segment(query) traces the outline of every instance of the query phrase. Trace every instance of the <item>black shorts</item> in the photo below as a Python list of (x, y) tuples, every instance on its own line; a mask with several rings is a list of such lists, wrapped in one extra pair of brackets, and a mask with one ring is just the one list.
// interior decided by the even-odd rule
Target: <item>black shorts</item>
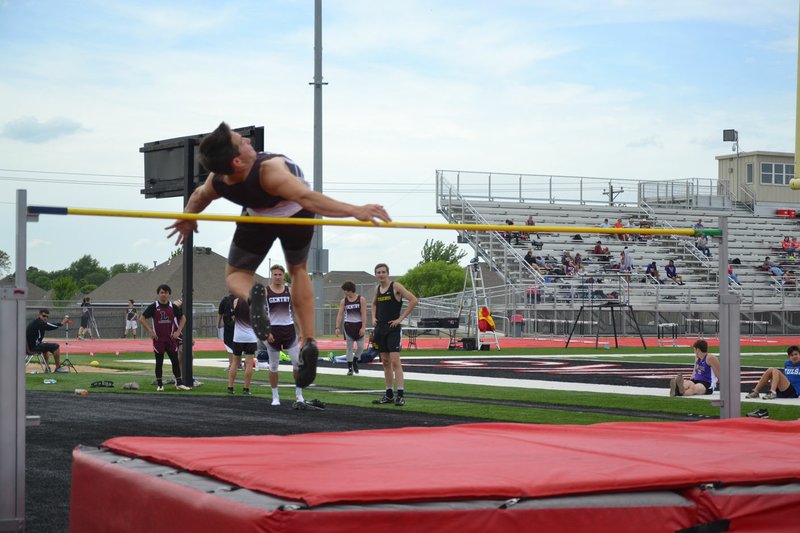
[[(276, 239), (280, 240), (287, 264), (298, 265), (306, 261), (314, 231), (314, 226), (291, 225), (253, 224), (237, 222), (234, 236), (228, 253), (228, 264), (239, 269), (254, 271), (260, 266)], [(306, 210), (302, 210), (289, 218), (314, 218), (313, 214)], [(247, 216), (246, 212), (242, 215)]]
[(786, 390), (780, 391), (779, 389), (776, 393), (778, 398), (798, 398), (798, 394), (796, 390), (791, 383), (790, 383)]
[(344, 322), (344, 329), (346, 337), (356, 341), (364, 337), (360, 333), (363, 323), (361, 322)]
[(59, 344), (55, 343), (38, 343), (34, 346), (34, 350), (39, 351), (43, 353), (47, 353), (48, 352), (53, 353), (60, 348)]
[(708, 395), (713, 393), (714, 392), (711, 386), (710, 382), (692, 379), (691, 381), (694, 383), (703, 385), (704, 386), (706, 390), (704, 394)]
[(235, 356), (250, 355), (255, 354), (257, 347), (257, 343), (253, 342), (239, 343), (241, 342), (233, 342), (232, 345), (233, 354), (231, 354)]
[(290, 348), (297, 343), (297, 335), (294, 325), (274, 325), (270, 327), (270, 332), (273, 337), (273, 341), (268, 344), (275, 350), (282, 350)]
[(90, 318), (88, 313), (81, 316), (80, 327), (84, 328), (88, 328), (89, 326), (89, 320)]
[(400, 352), (402, 336), (402, 332), (401, 327), (390, 327), (388, 322), (379, 322), (376, 326), (374, 332), (374, 345), (379, 353), (389, 353)]

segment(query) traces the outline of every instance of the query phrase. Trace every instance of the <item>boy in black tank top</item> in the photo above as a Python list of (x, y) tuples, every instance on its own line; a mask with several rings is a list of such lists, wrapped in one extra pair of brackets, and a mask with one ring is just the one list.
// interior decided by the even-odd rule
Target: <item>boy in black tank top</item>
[[(389, 279), (389, 269), (386, 264), (382, 263), (375, 266), (375, 276), (378, 282), (373, 300), (374, 341), (383, 364), (386, 388), (386, 394), (381, 398), (372, 402), (376, 404), (386, 404), (393, 403), (397, 406), (405, 405), (404, 394), (404, 381), (402, 365), (400, 359), (401, 329), (400, 324), (411, 312), (417, 304), (418, 300), (414, 295), (398, 282), (394, 282)], [(403, 298), (409, 301), (405, 309), (401, 312)], [(392, 389), (393, 382), (397, 388), (396, 397)]]
[[(188, 213), (200, 213), (214, 200), (224, 197), (244, 207), (244, 215), (309, 218), (316, 214), (331, 217), (353, 217), (363, 221), (392, 221), (382, 206), (374, 204), (356, 206), (338, 201), (310, 189), (298, 165), (280, 154), (257, 154), (248, 139), (233, 131), (223, 122), (200, 142), (199, 160), (211, 173), (206, 181), (193, 192), (184, 210)], [(307, 256), (313, 231), (310, 226), (251, 224), (238, 223), (229, 254), (226, 272), (228, 290), (238, 298), (249, 299), (252, 326), (259, 339), (266, 340), (270, 329), (264, 286), (254, 283), (254, 274), (276, 239), (280, 239), (289, 272), (294, 282), (296, 321), (303, 344), (299, 358), (298, 386), (309, 386), (315, 378), (319, 351), (314, 340), (314, 294), (307, 266)], [(176, 244), (183, 243), (187, 235), (197, 231), (197, 221), (180, 220), (167, 227), (170, 237), (178, 233)]]

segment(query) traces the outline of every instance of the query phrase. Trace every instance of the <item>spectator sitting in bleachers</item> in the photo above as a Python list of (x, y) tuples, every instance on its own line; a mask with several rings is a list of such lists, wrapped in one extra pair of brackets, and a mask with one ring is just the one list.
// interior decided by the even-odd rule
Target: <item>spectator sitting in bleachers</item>
[(677, 274), (677, 270), (674, 263), (674, 260), (670, 259), (665, 267), (666, 278), (679, 285), (684, 285), (684, 283), (681, 276)]
[[(623, 228), (625, 227), (622, 221), (619, 217), (613, 226), (615, 228)], [(626, 234), (621, 233), (617, 234), (618, 239), (622, 241), (627, 241), (628, 239), (628, 235)]]
[(529, 215), (525, 223), (526, 225), (530, 226), (534, 226), (535, 224), (532, 215)]
[(578, 251), (576, 253), (573, 260), (573, 265), (575, 269), (575, 273), (579, 273), (584, 271), (583, 260), (581, 255)]
[(768, 272), (772, 276), (776, 278), (780, 281), (783, 276), (783, 270), (776, 264), (771, 260), (770, 256), (767, 256), (762, 266), (762, 269)]
[(663, 280), (661, 280), (656, 263), (656, 261), (652, 261), (646, 268), (644, 282), (650, 281), (646, 277), (649, 276), (653, 279), (655, 283), (663, 284)]
[(591, 254), (595, 256), (596, 260), (602, 262), (610, 262), (610, 252), (608, 247), (603, 247), (601, 241), (598, 240), (595, 245), (591, 253)]
[(781, 244), (782, 249), (788, 256), (792, 256), (796, 255), (798, 251), (797, 246), (796, 237), (794, 243), (791, 241), (789, 236), (785, 236)]
[(695, 243), (695, 247), (702, 253), (707, 257), (711, 258), (711, 252), (708, 246), (708, 237), (705, 235), (701, 235), (696, 238)]
[(607, 219), (606, 217), (602, 223), (598, 225), (598, 227), (603, 228), (611, 228), (608, 217)]
[(741, 284), (738, 275), (734, 272), (733, 265), (729, 264), (727, 269), (729, 285), (736, 284), (734, 285), (740, 286)]
[(529, 250), (524, 257), (524, 261), (532, 268), (538, 272), (542, 272), (540, 268), (537, 264), (533, 255), (533, 251)]
[(796, 286), (797, 282), (794, 271), (785, 271), (782, 275), (782, 284), (786, 286)]
[(702, 219), (698, 219), (697, 223), (695, 223), (692, 228), (699, 231), (704, 229), (704, 225), (703, 224)]

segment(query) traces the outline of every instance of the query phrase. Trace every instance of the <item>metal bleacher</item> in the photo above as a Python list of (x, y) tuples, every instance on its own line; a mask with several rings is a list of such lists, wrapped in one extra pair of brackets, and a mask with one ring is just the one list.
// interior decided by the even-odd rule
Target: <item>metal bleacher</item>
[[(718, 320), (718, 240), (712, 239), (708, 258), (695, 247), (693, 236), (655, 235), (622, 241), (617, 235), (586, 233), (575, 232), (530, 234), (530, 238), (498, 232), (460, 231), (459, 241), (472, 247), (477, 257), (504, 280), (504, 286), (495, 288), (494, 315), (525, 316), (525, 335), (549, 334), (560, 329), (553, 325), (573, 321), (578, 309), (611, 298), (633, 306), (645, 333), (656, 335), (659, 324), (674, 323), (690, 333), (693, 323)], [(794, 271), (795, 261), (780, 250), (782, 236), (800, 233), (797, 220), (755, 214), (730, 202), (687, 202), (677, 205), (649, 205), (637, 191), (637, 182), (617, 185), (616, 191), (634, 191), (609, 199), (613, 185), (607, 180), (592, 183), (591, 178), (574, 178), (572, 193), (567, 191), (567, 178), (518, 176), (450, 171), (437, 171), (437, 211), (450, 223), (506, 224), (524, 225), (530, 215), (537, 225), (596, 227), (607, 217), (612, 225), (618, 218), (635, 226), (661, 228), (690, 228), (701, 218), (705, 228), (717, 228), (720, 216), (728, 217), (729, 261), (738, 260), (733, 266), (740, 283), (730, 284), (741, 300), (742, 323), (767, 322), (774, 333), (794, 332), (800, 312), (800, 294), (796, 285), (783, 283), (759, 268), (768, 255), (786, 271)], [(552, 274), (541, 268), (532, 267), (523, 259), (528, 250), (558, 262), (564, 251), (584, 257), (583, 270), (571, 275)], [(685, 285), (668, 282), (660, 283), (645, 274), (646, 265), (655, 260), (663, 280), (666, 261), (673, 259)], [(634, 271), (628, 278), (612, 267), (626, 245), (633, 255)], [(609, 249), (611, 261), (606, 263), (591, 255), (591, 249), (598, 240)], [(538, 178), (538, 188), (530, 184), (525, 178)]]

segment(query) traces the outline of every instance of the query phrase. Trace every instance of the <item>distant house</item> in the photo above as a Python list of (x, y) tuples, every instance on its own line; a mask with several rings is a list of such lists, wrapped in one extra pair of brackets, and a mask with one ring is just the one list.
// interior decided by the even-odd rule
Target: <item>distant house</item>
[[(183, 282), (183, 254), (179, 254), (167, 261), (156, 266), (151, 270), (141, 273), (120, 273), (90, 293), (91, 301), (124, 304), (129, 299), (133, 299), (138, 303), (150, 302), (156, 298), (156, 288), (161, 284), (168, 284), (172, 290), (173, 300), (181, 297)], [(195, 247), (194, 252), (193, 284), (194, 288), (193, 297), (194, 302), (216, 304), (228, 293), (224, 275), (227, 262), (226, 258), (205, 247)], [(266, 285), (268, 280), (256, 274), (257, 281)]]

